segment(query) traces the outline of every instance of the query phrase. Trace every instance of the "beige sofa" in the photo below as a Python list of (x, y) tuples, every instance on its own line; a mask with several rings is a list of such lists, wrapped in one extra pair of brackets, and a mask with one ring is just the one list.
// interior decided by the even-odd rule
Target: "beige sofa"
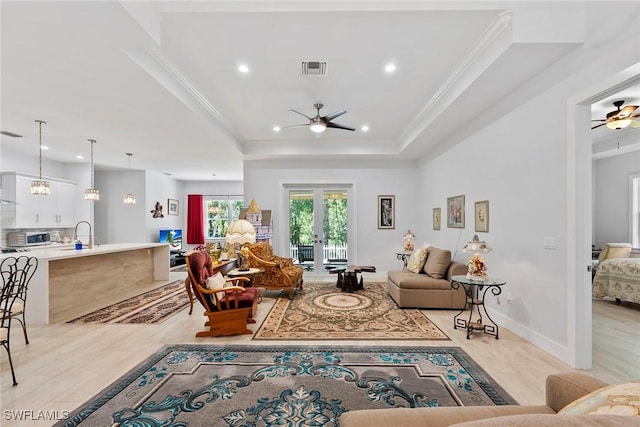
[[(387, 289), (389, 294), (400, 308), (427, 308), (462, 309), (465, 304), (465, 294), (462, 286), (458, 289), (451, 289), (451, 277), (455, 275), (463, 275), (467, 273), (467, 266), (451, 260), (451, 251), (433, 247), (417, 249), (412, 255), (405, 270), (392, 270), (387, 273)], [(426, 258), (422, 259), (419, 252), (426, 249)]]
[(560, 415), (556, 413), (575, 400), (605, 386), (605, 383), (583, 373), (565, 373), (567, 374), (550, 375), (546, 381), (546, 405), (532, 406), (504, 405), (499, 406), (404, 408), (358, 410), (342, 413), (339, 424), (343, 427), (385, 427), (394, 426), (446, 427), (450, 426), (463, 427), (542, 427), (548, 426), (569, 427), (585, 427), (600, 426), (605, 427), (639, 426), (639, 417), (603, 415)]

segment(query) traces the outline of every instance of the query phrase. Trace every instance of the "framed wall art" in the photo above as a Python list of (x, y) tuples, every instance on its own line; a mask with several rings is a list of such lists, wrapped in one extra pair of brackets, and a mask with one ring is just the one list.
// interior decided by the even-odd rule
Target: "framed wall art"
[(447, 227), (452, 228), (465, 228), (465, 195), (458, 195), (447, 198)]
[(476, 201), (474, 205), (474, 209), (475, 229), (476, 232), (489, 232), (489, 203), (488, 199), (483, 201)]
[(432, 223), (433, 221), (433, 230), (440, 230), (441, 228), (441, 208), (433, 208)]
[(395, 195), (378, 195), (378, 229), (395, 229)]
[(176, 215), (176, 217), (179, 213), (179, 201), (174, 199), (168, 199), (168, 204), (167, 202), (168, 210), (168, 215)]

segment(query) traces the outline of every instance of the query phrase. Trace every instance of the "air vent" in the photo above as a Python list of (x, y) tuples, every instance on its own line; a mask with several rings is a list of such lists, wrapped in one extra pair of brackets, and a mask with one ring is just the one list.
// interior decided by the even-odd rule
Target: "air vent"
[(326, 61), (303, 61), (301, 65), (302, 65), (302, 76), (316, 76), (323, 77), (327, 76), (327, 65)]

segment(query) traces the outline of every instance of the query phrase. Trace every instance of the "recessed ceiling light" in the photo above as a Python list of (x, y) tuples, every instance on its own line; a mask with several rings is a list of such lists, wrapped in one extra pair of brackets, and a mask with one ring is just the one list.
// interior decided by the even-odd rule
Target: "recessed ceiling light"
[(369, 131), (369, 126), (367, 125), (363, 125), (362, 127), (361, 125), (361, 129), (364, 133), (365, 132)]
[(47, 146), (41, 146), (41, 150), (47, 150), (50, 148)]
[(392, 63), (390, 63), (384, 66), (386, 67), (384, 68), (386, 73), (392, 73), (396, 71), (396, 65)]
[(278, 126), (274, 126), (273, 129), (273, 131), (278, 132), (282, 129)]
[(238, 71), (241, 73), (245, 74), (249, 72), (249, 68), (246, 64), (242, 64), (238, 66)]
[(81, 155), (76, 155), (76, 159), (82, 159), (85, 158)]

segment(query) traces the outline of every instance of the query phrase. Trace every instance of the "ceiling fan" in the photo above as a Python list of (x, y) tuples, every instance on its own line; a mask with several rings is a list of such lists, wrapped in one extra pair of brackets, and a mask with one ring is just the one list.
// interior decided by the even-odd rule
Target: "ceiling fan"
[(290, 111), (301, 115), (309, 120), (309, 124), (302, 124), (286, 126), (281, 129), (304, 126), (309, 126), (311, 131), (317, 134), (324, 132), (328, 128), (332, 128), (353, 131), (357, 130), (355, 128), (331, 122), (332, 120), (346, 113), (347, 111), (343, 109), (324, 116), (320, 116), (320, 109), (324, 107), (322, 103), (315, 103), (314, 107), (318, 111), (314, 117), (310, 117), (303, 113), (292, 109)]
[(618, 109), (607, 113), (606, 119), (591, 120), (593, 121), (604, 122), (590, 128), (593, 129), (606, 125), (609, 129), (621, 129), (629, 126), (635, 128), (640, 127), (640, 120), (636, 120), (636, 118), (640, 117), (640, 114), (633, 114), (638, 107), (634, 105), (628, 105), (621, 109), (621, 108), (625, 101), (623, 100), (613, 101), (613, 105)]

